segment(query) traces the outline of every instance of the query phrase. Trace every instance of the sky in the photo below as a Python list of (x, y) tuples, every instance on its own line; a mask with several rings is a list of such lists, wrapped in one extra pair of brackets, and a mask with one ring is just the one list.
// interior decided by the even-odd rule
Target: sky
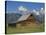
[(40, 10), (42, 7), (44, 10), (44, 3), (40, 3), (28, 2), (23, 2), (11, 1), (7, 1), (6, 6), (7, 8), (6, 9), (7, 13), (18, 13), (17, 10), (24, 11), (36, 9), (34, 10)]

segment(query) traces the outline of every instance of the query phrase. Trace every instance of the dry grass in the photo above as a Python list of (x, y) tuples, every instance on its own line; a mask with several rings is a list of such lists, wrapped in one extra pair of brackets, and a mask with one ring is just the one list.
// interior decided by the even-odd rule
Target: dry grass
[(8, 27), (7, 29), (7, 33), (27, 33), (38, 32), (44, 32), (44, 28), (43, 24), (38, 24), (40, 25), (36, 24), (32, 24), (28, 26), (21, 26), (18, 28), (12, 27)]

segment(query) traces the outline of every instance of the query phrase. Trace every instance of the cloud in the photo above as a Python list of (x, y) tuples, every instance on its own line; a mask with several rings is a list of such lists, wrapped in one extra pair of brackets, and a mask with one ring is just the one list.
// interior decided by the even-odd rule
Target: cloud
[(23, 11), (24, 12), (28, 10), (23, 6), (19, 6), (18, 9), (19, 11)]
[(23, 6), (19, 6), (18, 8), (19, 12), (23, 15), (26, 15), (28, 13), (28, 9), (27, 8)]

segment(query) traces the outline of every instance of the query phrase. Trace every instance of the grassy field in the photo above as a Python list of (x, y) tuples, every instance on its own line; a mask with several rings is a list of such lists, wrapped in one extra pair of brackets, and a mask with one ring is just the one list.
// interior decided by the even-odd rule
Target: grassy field
[(18, 28), (12, 27), (7, 27), (7, 32), (8, 34), (13, 33), (11, 34), (18, 33), (30, 33), (34, 32), (32, 33), (37, 32), (44, 32), (44, 25), (42, 24), (38, 25), (37, 25), (25, 26), (22, 27), (22, 26)]

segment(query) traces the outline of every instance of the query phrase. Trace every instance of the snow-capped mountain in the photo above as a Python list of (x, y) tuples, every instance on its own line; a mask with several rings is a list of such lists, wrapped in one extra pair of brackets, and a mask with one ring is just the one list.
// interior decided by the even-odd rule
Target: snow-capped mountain
[(45, 18), (45, 14), (43, 8), (39, 11), (33, 10), (33, 12), (32, 12), (34, 16), (35, 19), (39, 22), (44, 22)]

